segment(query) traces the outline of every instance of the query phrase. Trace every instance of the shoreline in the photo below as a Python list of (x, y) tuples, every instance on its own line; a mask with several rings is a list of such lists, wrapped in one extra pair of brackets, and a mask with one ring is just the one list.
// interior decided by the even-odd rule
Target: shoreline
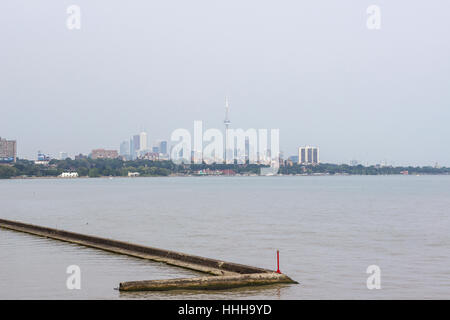
[(336, 174), (318, 173), (316, 174), (286, 174), (264, 175), (246, 175), (242, 174), (228, 175), (184, 175), (186, 174), (163, 176), (140, 176), (136, 177), (122, 176), (106, 176), (92, 177), (86, 176), (74, 177), (44, 176), (23, 176), (6, 178), (0, 179), (1, 180), (33, 180), (37, 179), (56, 180), (66, 180), (89, 179), (109, 179), (124, 178), (128, 179), (151, 178), (161, 178), (192, 177), (220, 177), (224, 178), (237, 177), (299, 177), (297, 176), (306, 177), (321, 177), (328, 176), (326, 177), (336, 176), (340, 177), (345, 176), (407, 176), (411, 177), (426, 176), (450, 176), (450, 174), (411, 174), (407, 175), (401, 174)]

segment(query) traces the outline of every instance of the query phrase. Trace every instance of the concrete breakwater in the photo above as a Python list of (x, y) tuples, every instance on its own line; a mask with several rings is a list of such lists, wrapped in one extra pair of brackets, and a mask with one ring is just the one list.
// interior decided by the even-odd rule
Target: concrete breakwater
[(39, 226), (4, 219), (0, 219), (0, 227), (3, 228), (81, 245), (111, 252), (150, 260), (209, 274), (210, 276), (196, 278), (140, 281), (121, 282), (118, 290), (125, 291), (143, 291), (150, 290), (154, 291), (186, 289), (193, 290), (198, 289), (202, 290), (209, 289), (224, 289), (247, 286), (265, 285), (279, 283), (298, 283), (286, 275), (265, 269), (197, 256), (120, 241)]

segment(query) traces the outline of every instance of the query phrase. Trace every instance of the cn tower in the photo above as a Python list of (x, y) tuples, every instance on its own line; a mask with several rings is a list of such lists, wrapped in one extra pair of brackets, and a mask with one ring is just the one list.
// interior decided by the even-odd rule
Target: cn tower
[(226, 96), (225, 103), (225, 118), (224, 122), (225, 126), (225, 142), (224, 151), (225, 151), (224, 155), (225, 163), (227, 163), (228, 155), (227, 157), (228, 137), (228, 132), (229, 126), (231, 123), (231, 121), (229, 119), (229, 104), (228, 99)]
[(224, 122), (226, 130), (230, 129), (229, 128), (229, 124), (230, 126), (231, 122), (229, 119), (229, 104), (228, 99), (226, 96), (225, 105), (225, 118)]

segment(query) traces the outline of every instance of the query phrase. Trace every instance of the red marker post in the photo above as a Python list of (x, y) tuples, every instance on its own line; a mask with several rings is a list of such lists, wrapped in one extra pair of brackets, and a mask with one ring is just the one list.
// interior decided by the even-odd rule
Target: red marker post
[(279, 250), (277, 250), (277, 269), (276, 273), (282, 274), (281, 273), (279, 266)]

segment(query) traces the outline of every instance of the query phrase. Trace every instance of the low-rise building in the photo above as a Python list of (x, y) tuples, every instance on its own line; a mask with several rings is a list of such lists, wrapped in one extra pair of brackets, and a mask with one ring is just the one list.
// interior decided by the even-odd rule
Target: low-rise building
[(97, 149), (93, 149), (91, 153), (91, 158), (94, 159), (115, 159), (119, 157), (117, 150), (113, 150)]
[(128, 172), (128, 177), (137, 177), (141, 174), (139, 172)]
[(51, 157), (50, 156), (45, 154), (40, 151), (38, 151), (37, 160), (34, 161), (35, 164), (38, 165), (48, 166), (51, 159)]
[(87, 159), (89, 157), (80, 153), (79, 155), (75, 155), (75, 160)]
[(78, 172), (64, 172), (62, 173), (61, 173), (60, 177), (65, 178), (77, 178), (79, 176)]
[(153, 152), (148, 152), (139, 157), (139, 159), (149, 160), (154, 161), (159, 161), (159, 153)]
[(232, 175), (236, 175), (236, 172), (234, 170), (228, 169), (223, 169), (225, 170), (221, 170), (223, 175), (228, 175), (226, 176)]

